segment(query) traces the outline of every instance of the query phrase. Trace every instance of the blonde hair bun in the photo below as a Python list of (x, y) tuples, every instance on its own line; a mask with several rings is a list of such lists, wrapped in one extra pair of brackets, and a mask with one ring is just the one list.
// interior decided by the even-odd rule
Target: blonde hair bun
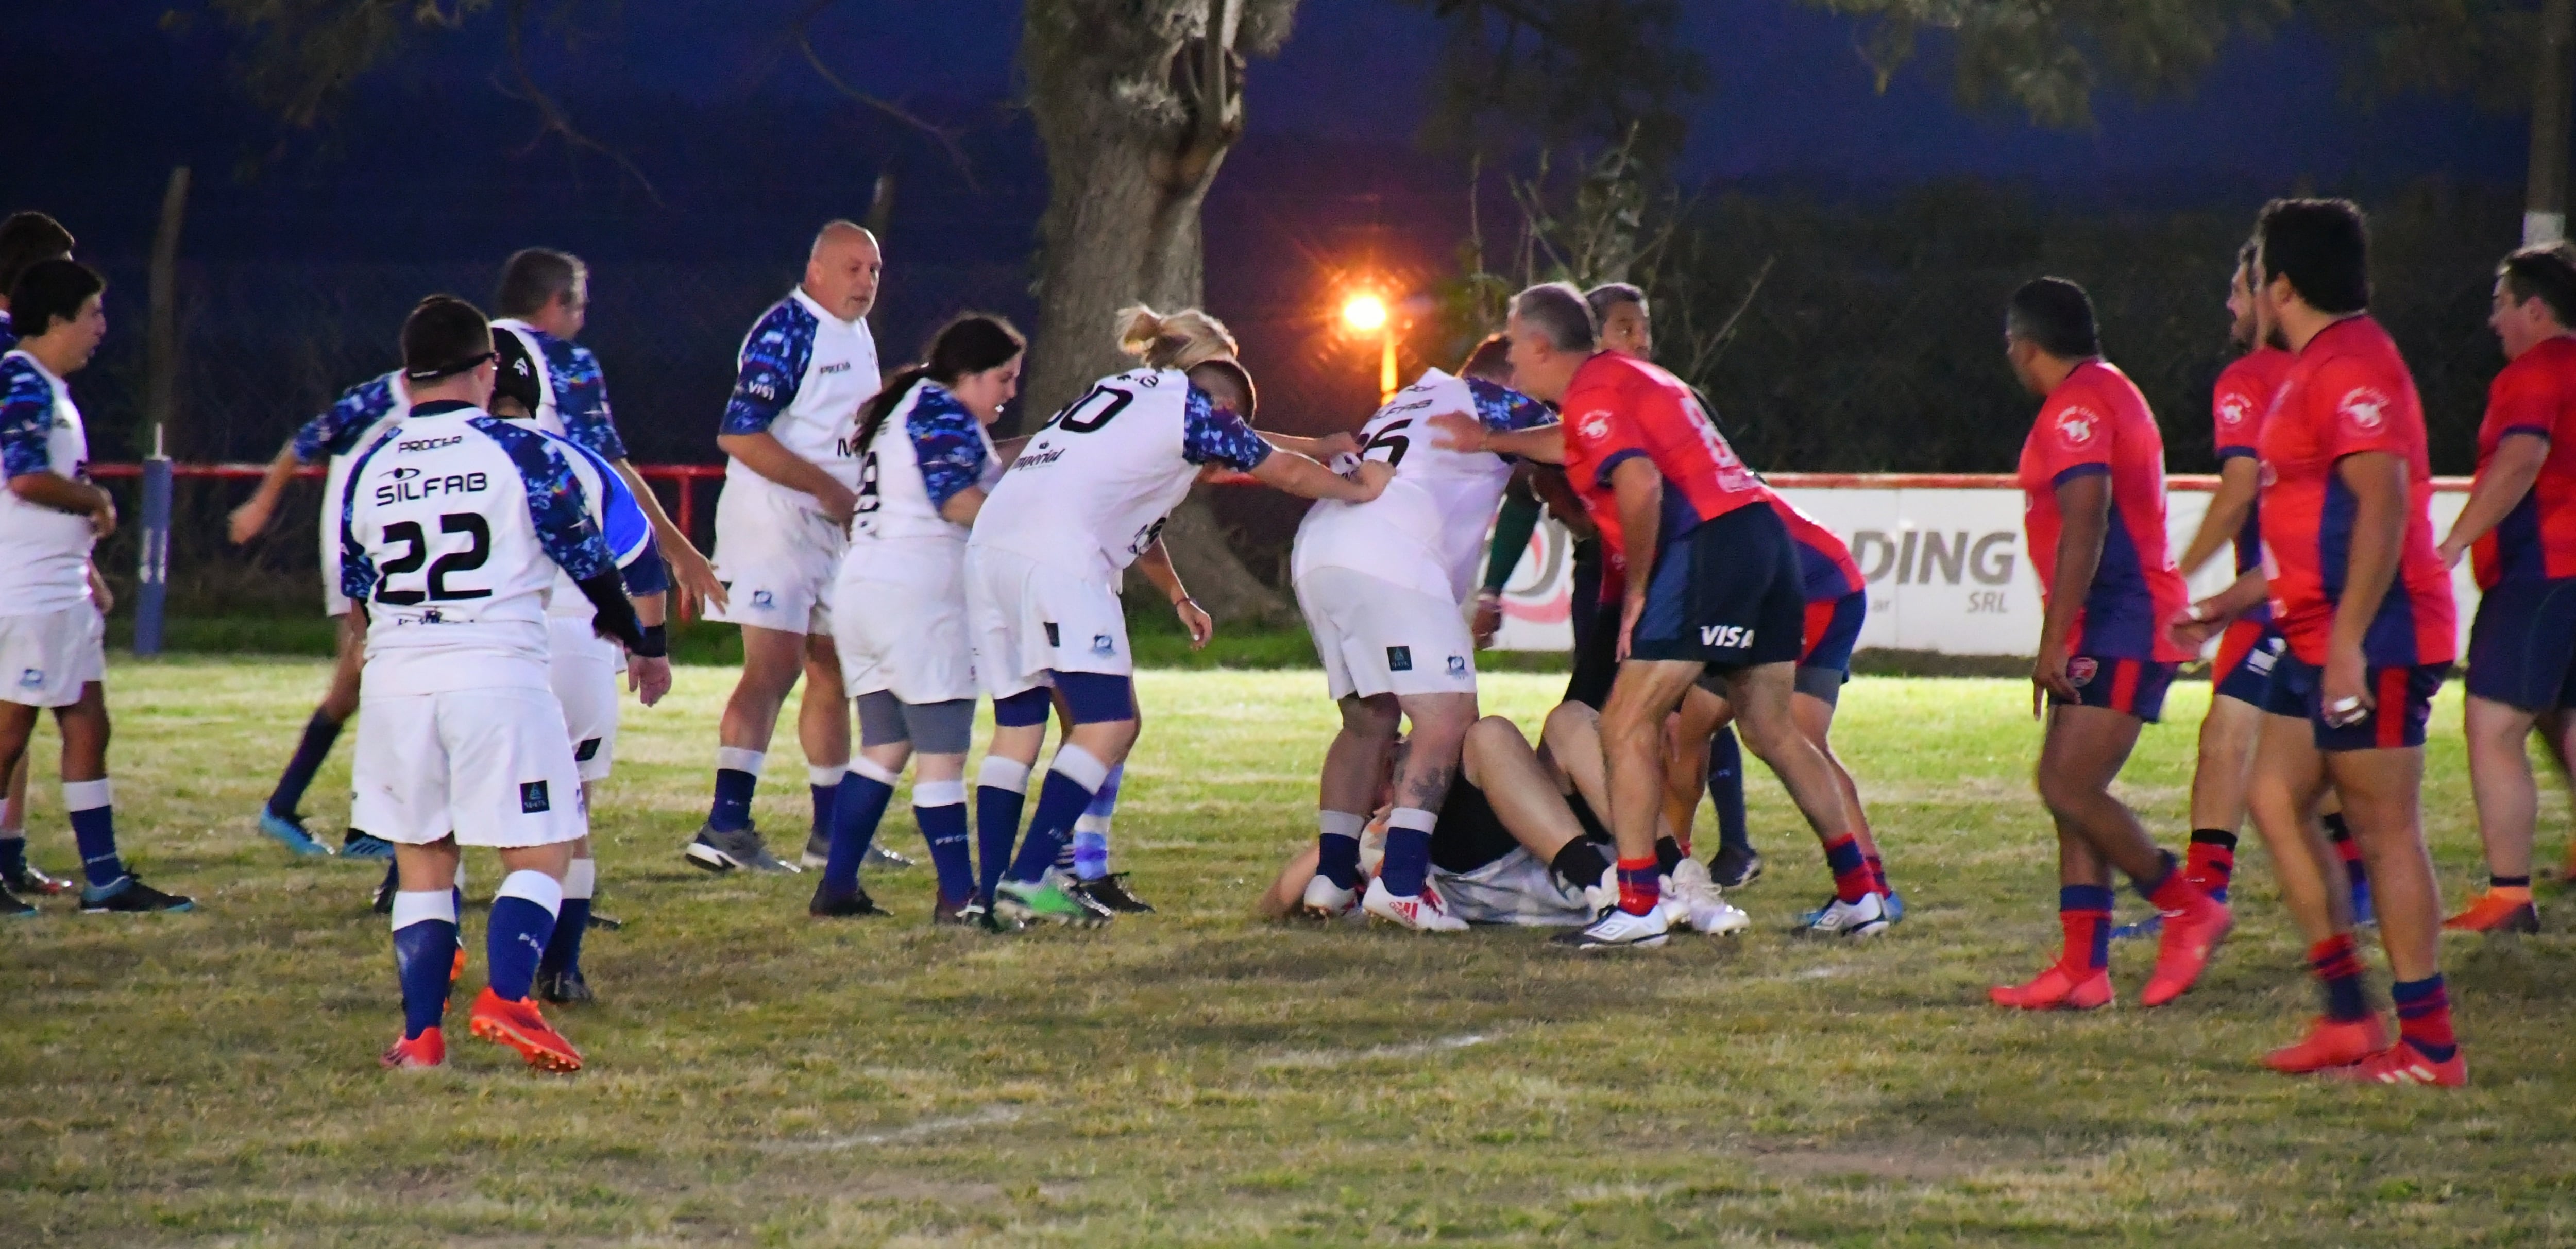
[(1213, 359), (1233, 359), (1239, 351), (1237, 340), (1222, 322), (1198, 308), (1185, 308), (1165, 315), (1142, 303), (1118, 311), (1120, 349), (1157, 369), (1186, 370)]

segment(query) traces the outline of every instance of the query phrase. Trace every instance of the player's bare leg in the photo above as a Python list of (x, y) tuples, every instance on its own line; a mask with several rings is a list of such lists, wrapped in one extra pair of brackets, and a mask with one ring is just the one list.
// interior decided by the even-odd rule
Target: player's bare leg
[(1654, 845), (1664, 824), (1664, 735), (1666, 722), (1705, 668), (1697, 661), (1629, 659), (1621, 664), (1599, 720), (1610, 802), (1607, 817), (1617, 845), (1618, 901), (1588, 928), (1557, 938), (1557, 942), (1585, 950), (1662, 945), (1671, 926), (1661, 903), (1660, 871)]
[(2467, 909), (2445, 921), (2444, 927), (2472, 931), (2536, 931), (2539, 925), (2530, 890), (2539, 796), (2537, 779), (2528, 754), (2538, 716), (2507, 704), (2472, 694), (2467, 697), (2464, 721), (2471, 783), (2490, 880), (2488, 887)]
[(1386, 773), (1386, 758), (1401, 725), (1402, 707), (1391, 694), (1365, 698), (1353, 694), (1338, 701), (1342, 724), (1326, 751), (1320, 778), (1317, 849), (1319, 867), (1302, 896), (1300, 911), (1310, 918), (1334, 919), (1354, 916), (1364, 884), (1360, 877), (1360, 839)]
[(1362, 899), (1363, 912), (1417, 931), (1440, 932), (1464, 931), (1466, 923), (1448, 914), (1446, 906), (1428, 884), (1430, 842), (1439, 813), (1456, 778), (1467, 734), (1478, 718), (1476, 696), (1471, 693), (1436, 693), (1392, 696), (1412, 728), (1395, 782), (1384, 860)]
[(1866, 937), (1885, 931), (1889, 918), (1875, 863), (1875, 847), (1866, 840), (1856, 801), (1856, 788), (1847, 788), (1847, 778), (1798, 717), (1795, 664), (1782, 661), (1743, 669), (1726, 676), (1727, 696), (1742, 743), (1774, 771), (1817, 836), (1834, 879), (1835, 899), (1807, 922), (1804, 931), (1819, 936)]
[(2327, 788), (2325, 756), (2315, 748), (2312, 726), (2306, 718), (2259, 714), (2258, 744), (2247, 791), (2247, 808), (2271, 858), (2275, 880), (2305, 945), (2323, 997), (2323, 1010), (2300, 1041), (2267, 1054), (2266, 1065), (2290, 1074), (2348, 1065), (2386, 1046), (2387, 1036), (2362, 996), (2361, 967), (2353, 939), (2352, 897), (2340, 856), (2315, 815)]
[[(707, 821), (685, 852), (691, 865), (719, 873), (741, 868), (767, 872), (793, 872), (799, 869), (776, 858), (766, 847), (751, 818), (752, 800), (780, 711), (800, 676), (812, 672), (807, 635), (743, 624), (740, 628), (744, 653), (742, 672), (721, 716), (714, 794)], [(830, 694), (818, 700), (810, 689), (798, 723), (812, 760), (814, 740), (806, 735), (807, 720), (828, 714), (838, 722), (839, 759), (847, 766), (847, 703), (839, 695), (840, 679), (836, 665), (831, 669)], [(816, 724), (815, 732), (828, 746), (831, 729)], [(821, 639), (828, 654), (829, 639)]]
[(32, 752), (21, 749), (15, 765), (7, 774), (5, 805), (0, 805), (0, 918), (12, 916), (32, 917), (38, 911), (21, 898), (47, 896), (68, 892), (76, 886), (69, 880), (54, 877), (33, 866), (26, 857), (27, 787)]

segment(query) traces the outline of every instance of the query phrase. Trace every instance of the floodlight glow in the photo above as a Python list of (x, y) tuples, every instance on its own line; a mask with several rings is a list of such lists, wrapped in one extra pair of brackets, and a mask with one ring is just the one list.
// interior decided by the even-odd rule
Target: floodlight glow
[(1382, 299), (1375, 295), (1363, 294), (1351, 298), (1343, 306), (1341, 315), (1345, 325), (1351, 330), (1359, 332), (1373, 332), (1383, 329), (1389, 321), (1388, 308)]

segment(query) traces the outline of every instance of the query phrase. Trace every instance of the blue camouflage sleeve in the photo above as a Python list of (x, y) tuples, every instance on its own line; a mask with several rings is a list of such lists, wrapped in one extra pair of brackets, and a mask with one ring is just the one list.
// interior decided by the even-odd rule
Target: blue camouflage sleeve
[(1265, 461), (1274, 450), (1231, 410), (1217, 407), (1206, 393), (1193, 384), (1188, 390), (1184, 415), (1183, 459), (1196, 466), (1215, 462), (1247, 473)]
[(1477, 418), (1487, 429), (1497, 431), (1516, 431), (1547, 424), (1555, 419), (1555, 414), (1539, 401), (1507, 387), (1483, 378), (1470, 377), (1465, 380), (1475, 405)]
[(722, 434), (764, 433), (795, 398), (810, 360), (816, 321), (791, 298), (774, 306), (757, 324), (741, 348), (737, 381), (719, 426)]
[(366, 603), (380, 579), (380, 574), (354, 531), (354, 512), (360, 484), (373, 457), (391, 439), (384, 439), (368, 448), (351, 467), (343, 486), (343, 495), (338, 505), (341, 556), (340, 565), (340, 593), (353, 603)]
[(367, 429), (393, 410), (396, 401), (390, 374), (364, 382), (345, 391), (328, 410), (309, 421), (295, 433), (291, 447), (298, 461), (309, 463), (350, 452)]
[(588, 498), (564, 451), (535, 431), (494, 417), (477, 417), (471, 425), (500, 445), (508, 453), (524, 484), (530, 517), (541, 547), (573, 579), (581, 582), (617, 568), (617, 559), (597, 526), (592, 523)]
[(987, 458), (975, 416), (947, 391), (926, 383), (907, 416), (907, 431), (934, 510), (965, 490), (979, 485)]
[(609, 461), (628, 459), (628, 452), (616, 427), (601, 368), (594, 354), (587, 347), (550, 338), (544, 347), (558, 413), (569, 439)]
[(51, 470), (50, 440), (53, 417), (53, 392), (46, 380), (20, 358), (0, 363), (0, 467), (8, 478)]

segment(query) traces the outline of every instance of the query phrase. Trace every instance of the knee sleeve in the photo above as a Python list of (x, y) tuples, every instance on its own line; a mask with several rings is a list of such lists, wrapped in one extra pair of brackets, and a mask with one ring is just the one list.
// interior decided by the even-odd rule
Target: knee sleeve
[(892, 692), (881, 690), (859, 695), (855, 700), (861, 732), (861, 744), (863, 748), (903, 743), (911, 739), (903, 706)]
[(901, 715), (915, 749), (925, 754), (965, 754), (971, 743), (975, 703), (971, 698), (930, 703), (901, 705)]
[(1043, 726), (1049, 718), (1052, 707), (1050, 690), (1045, 687), (1036, 687), (995, 701), (995, 714), (997, 727), (1012, 728)]
[(1076, 725), (1131, 720), (1136, 718), (1132, 681), (1128, 676), (1085, 672), (1060, 672), (1053, 674), (1058, 690), (1064, 694), (1072, 722)]

